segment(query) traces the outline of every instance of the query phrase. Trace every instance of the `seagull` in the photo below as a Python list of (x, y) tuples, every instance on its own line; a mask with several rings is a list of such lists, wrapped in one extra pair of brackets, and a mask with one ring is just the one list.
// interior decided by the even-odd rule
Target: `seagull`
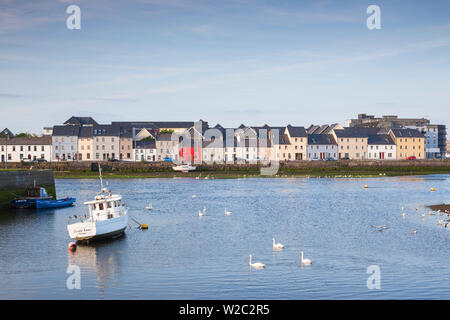
[(417, 234), (417, 230), (413, 230), (413, 234)]
[(373, 225), (371, 226), (377, 229), (378, 229), (379, 232), (382, 232), (384, 228), (385, 230), (387, 227), (387, 225), (385, 224), (380, 226), (375, 226)]

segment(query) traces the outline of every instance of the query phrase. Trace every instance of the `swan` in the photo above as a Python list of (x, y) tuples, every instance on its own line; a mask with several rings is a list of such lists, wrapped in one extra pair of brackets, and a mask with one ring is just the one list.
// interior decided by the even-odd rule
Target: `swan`
[(249, 264), (251, 268), (259, 269), (263, 269), (265, 268), (265, 264), (257, 262), (256, 263), (252, 263), (252, 255), (249, 255), (250, 261), (249, 259)]
[(226, 207), (224, 210), (225, 215), (229, 215), (228, 216), (232, 214), (232, 212), (231, 211), (227, 211)]
[(204, 213), (199, 210), (198, 215), (201, 217), (205, 215)]
[(273, 245), (273, 249), (284, 249), (284, 245), (283, 245), (280, 243), (275, 243), (275, 239), (273, 238), (272, 237)]
[(425, 216), (425, 214), (421, 214), (421, 217), (424, 218)]
[(206, 214), (206, 207), (204, 205), (203, 210), (203, 214)]
[(413, 234), (417, 234), (417, 230), (413, 230)]
[(196, 197), (195, 193), (193, 196), (192, 194), (192, 198), (196, 198)]
[(145, 208), (150, 211), (151, 209), (152, 211), (152, 203), (148, 203), (150, 204)]
[(311, 265), (312, 263), (312, 261), (308, 259), (304, 259), (303, 256), (304, 258), (304, 253), (302, 250), (301, 255), (301, 264), (304, 265)]
[(402, 211), (402, 216), (405, 217), (405, 213), (403, 212)]

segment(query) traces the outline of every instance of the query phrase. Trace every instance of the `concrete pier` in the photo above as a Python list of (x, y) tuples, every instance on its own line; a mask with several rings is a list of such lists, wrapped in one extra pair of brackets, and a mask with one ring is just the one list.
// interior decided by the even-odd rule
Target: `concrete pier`
[(34, 186), (39, 187), (44, 187), (49, 195), (56, 199), (56, 194), (54, 178), (52, 170), (0, 170), (0, 208), (2, 209), (9, 208), (11, 200), (12, 200), (18, 196), (26, 196), (27, 188), (30, 188)]

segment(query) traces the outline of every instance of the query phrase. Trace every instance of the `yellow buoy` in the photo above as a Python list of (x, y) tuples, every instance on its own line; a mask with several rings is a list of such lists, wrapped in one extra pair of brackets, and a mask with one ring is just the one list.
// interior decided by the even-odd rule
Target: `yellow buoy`
[(434, 192), (435, 190), (435, 188), (431, 188), (431, 192)]
[(368, 188), (368, 185), (364, 185), (364, 188)]
[(146, 230), (148, 229), (148, 225), (146, 224), (142, 224), (141, 227), (141, 229)]

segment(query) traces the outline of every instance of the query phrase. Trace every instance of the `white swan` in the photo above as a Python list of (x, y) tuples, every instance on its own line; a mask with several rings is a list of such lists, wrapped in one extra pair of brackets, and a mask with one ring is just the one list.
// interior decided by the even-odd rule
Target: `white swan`
[(193, 196), (192, 194), (192, 198), (196, 198), (196, 197), (195, 193)]
[(273, 238), (272, 237), (273, 245), (273, 249), (284, 249), (284, 245), (280, 243), (275, 243), (275, 239)]
[(257, 262), (256, 263), (252, 263), (252, 255), (249, 255), (250, 261), (249, 259), (249, 264), (251, 268), (260, 269), (261, 269), (265, 268), (265, 264)]
[(151, 209), (152, 211), (152, 203), (148, 203), (150, 204), (145, 208), (150, 211)]
[(206, 214), (206, 207), (204, 205), (203, 210), (203, 214)]
[(229, 215), (228, 216), (232, 214), (232, 212), (231, 211), (227, 211), (226, 207), (224, 210), (225, 215)]
[(198, 215), (201, 217), (205, 215), (204, 213), (199, 210)]
[(301, 255), (301, 264), (304, 265), (311, 265), (312, 263), (312, 261), (308, 259), (304, 259), (304, 253), (302, 250)]

